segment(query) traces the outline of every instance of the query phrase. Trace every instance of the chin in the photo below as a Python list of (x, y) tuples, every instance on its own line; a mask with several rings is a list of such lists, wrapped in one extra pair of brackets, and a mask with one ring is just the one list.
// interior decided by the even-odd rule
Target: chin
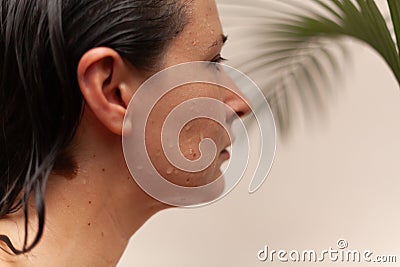
[(214, 201), (220, 197), (223, 194), (225, 185), (224, 177), (222, 175), (221, 177), (221, 172), (219, 172), (220, 174), (218, 175), (219, 179), (216, 178), (212, 183), (212, 185), (208, 188), (207, 193), (203, 195), (203, 197), (202, 202), (205, 203)]

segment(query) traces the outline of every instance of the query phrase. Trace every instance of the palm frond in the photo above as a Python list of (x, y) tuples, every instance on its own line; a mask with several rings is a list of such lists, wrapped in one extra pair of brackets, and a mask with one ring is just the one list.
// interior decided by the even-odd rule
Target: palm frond
[(400, 2), (397, 0), (388, 0), (388, 3), (390, 11), (396, 38), (397, 43), (398, 51), (400, 51)]
[[(284, 136), (290, 128), (291, 117), (295, 111), (291, 107), (294, 101), (301, 103), (302, 110), (308, 114), (311, 106), (315, 106), (321, 110), (325, 100), (324, 96), (330, 87), (329, 79), (332, 73), (340, 75), (340, 62), (348, 58), (346, 47), (340, 41), (344, 37), (350, 37), (358, 40), (366, 44), (376, 51), (385, 61), (400, 85), (400, 0), (387, 0), (390, 11), (390, 17), (385, 16), (378, 7), (374, 0), (310, 0), (306, 1), (288, 0), (253, 0), (255, 4), (250, 1), (245, 6), (258, 7), (254, 9), (248, 7), (248, 17), (256, 17), (259, 22), (250, 34), (258, 37), (263, 36), (257, 54), (238, 65), (245, 73), (262, 75), (266, 78), (261, 84), (275, 114), (279, 128)], [(244, 4), (234, 3), (230, 6), (239, 6)]]

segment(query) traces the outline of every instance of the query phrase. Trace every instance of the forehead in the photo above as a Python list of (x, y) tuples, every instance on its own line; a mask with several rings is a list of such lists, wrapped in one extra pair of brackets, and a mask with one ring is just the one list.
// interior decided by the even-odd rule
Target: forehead
[(218, 30), (222, 30), (217, 8), (215, 0), (193, 0), (189, 1), (188, 10), (189, 22), (188, 27), (188, 31), (196, 29), (202, 32), (201, 30), (209, 30), (209, 32), (205, 32), (203, 33), (211, 34), (210, 30), (213, 31)]
[(166, 59), (175, 63), (198, 60), (208, 60), (207, 58), (217, 50), (221, 48), (223, 39), (221, 37), (223, 33), (221, 24), (216, 4), (214, 0), (193, 0), (188, 3), (187, 11), (188, 23), (184, 29), (171, 43), (170, 47), (167, 52)]

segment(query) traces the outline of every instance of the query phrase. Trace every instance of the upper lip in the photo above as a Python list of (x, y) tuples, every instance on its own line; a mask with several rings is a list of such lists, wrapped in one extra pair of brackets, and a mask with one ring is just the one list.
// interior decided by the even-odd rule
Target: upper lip
[(227, 140), (227, 145), (226, 143), (225, 149), (231, 146), (232, 146), (232, 144), (235, 140), (235, 135), (234, 137), (231, 133), (230, 136), (229, 134), (230, 138), (231, 139)]
[(223, 143), (224, 145), (221, 151), (221, 152), (225, 150), (229, 147), (231, 147), (233, 142), (235, 141), (235, 136), (234, 138), (233, 134), (229, 133), (228, 136), (229, 137), (225, 139), (224, 137)]
[(227, 145), (226, 144), (221, 152), (224, 151), (226, 151), (228, 147), (229, 147), (233, 144), (230, 142), (228, 142)]

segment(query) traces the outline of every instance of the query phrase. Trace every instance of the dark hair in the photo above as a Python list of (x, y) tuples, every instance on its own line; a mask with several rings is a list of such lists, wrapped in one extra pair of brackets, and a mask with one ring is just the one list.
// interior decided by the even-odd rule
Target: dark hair
[[(37, 245), (43, 234), (45, 215), (44, 197), (47, 180), (58, 157), (64, 153), (71, 141), (79, 124), (84, 104), (77, 82), (76, 71), (79, 61), (83, 54), (92, 48), (101, 46), (112, 48), (133, 65), (139, 68), (149, 70), (156, 68), (170, 40), (182, 31), (186, 23), (185, 2), (178, 0), (1, 0), (0, 5), (0, 195), (0, 219), (23, 208), (25, 220), (25, 238), (22, 250), (15, 248), (7, 236), (0, 234), (0, 238), (15, 255), (28, 252)], [(34, 198), (38, 221), (38, 229), (35, 238), (31, 244), (27, 245), (28, 227), (28, 200), (30, 196)]]

